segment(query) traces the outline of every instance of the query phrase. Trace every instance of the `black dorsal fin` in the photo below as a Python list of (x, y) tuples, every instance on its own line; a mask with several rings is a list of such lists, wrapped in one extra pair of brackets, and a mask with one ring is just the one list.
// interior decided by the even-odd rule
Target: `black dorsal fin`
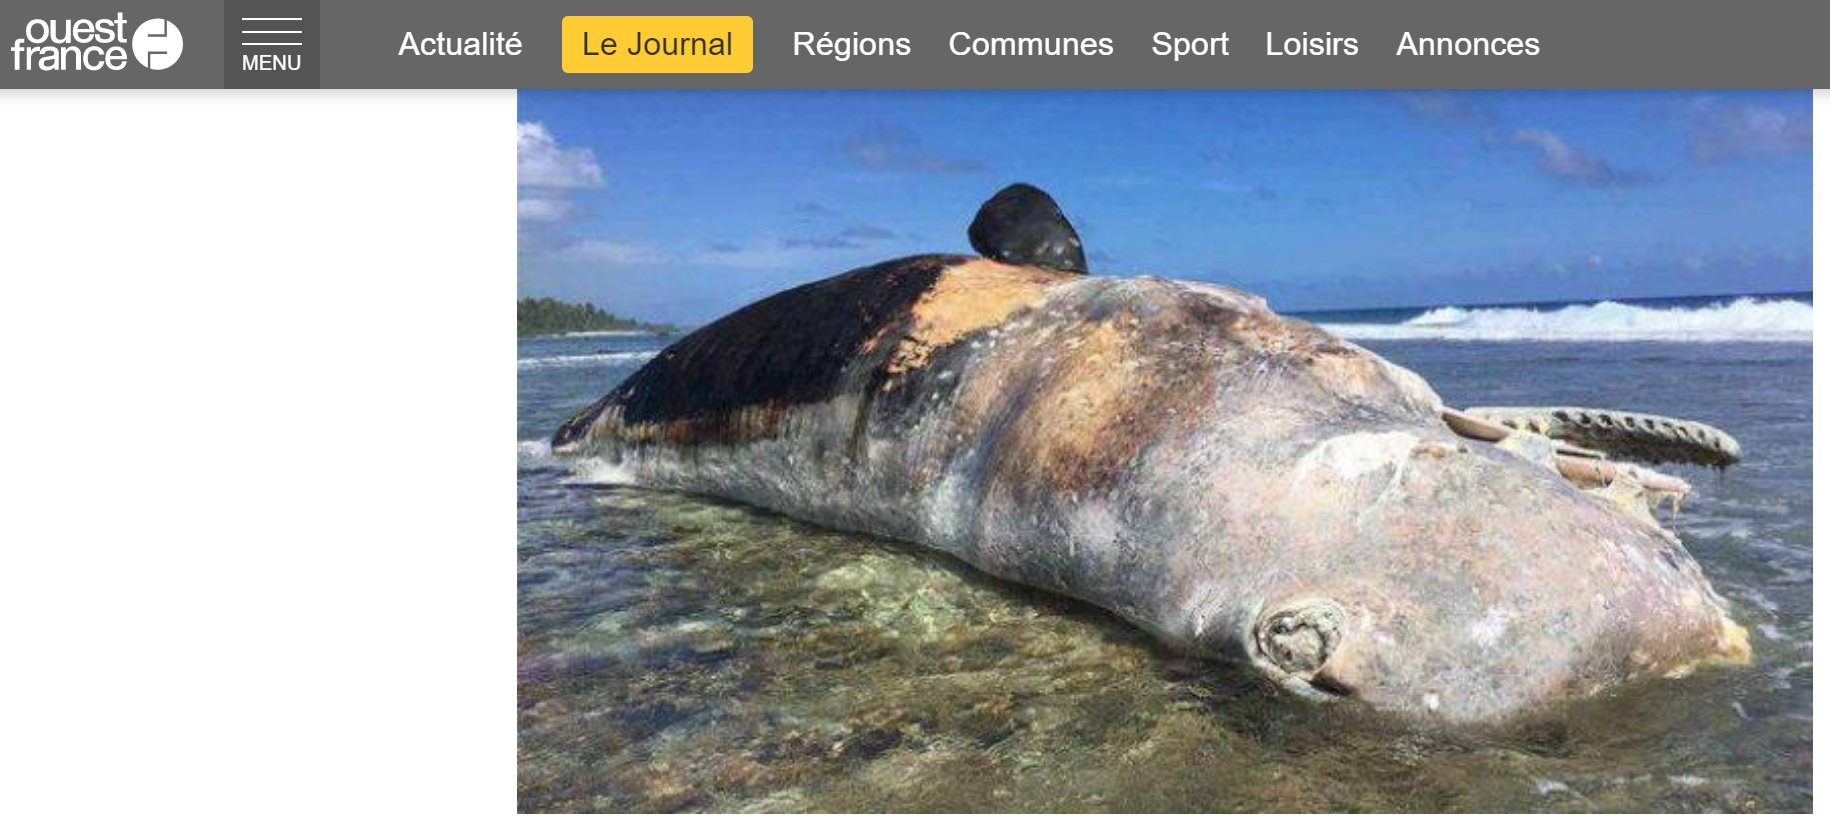
[(1034, 265), (1079, 274), (1087, 273), (1086, 259), (1079, 237), (1052, 197), (1039, 188), (1023, 183), (1016, 183), (1004, 188), (981, 206), (969, 229), (969, 239), (974, 250), (992, 260), (1015, 265)]

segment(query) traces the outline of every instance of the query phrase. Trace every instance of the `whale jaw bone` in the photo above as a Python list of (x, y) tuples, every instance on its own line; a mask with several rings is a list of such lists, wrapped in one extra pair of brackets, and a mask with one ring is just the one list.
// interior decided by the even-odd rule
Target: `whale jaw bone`
[(1641, 413), (1601, 409), (1559, 406), (1555, 407), (1492, 407), (1470, 408), (1464, 414), (1517, 430), (1523, 430), (1608, 453), (1614, 457), (1652, 463), (1684, 463), (1723, 468), (1740, 462), (1741, 451), (1738, 441), (1722, 430), (1700, 422)]
[[(1692, 490), (1688, 481), (1631, 463), (1610, 460), (1599, 450), (1571, 443), (1547, 433), (1548, 428), (1514, 428), (1519, 419), (1510, 419), (1504, 422), (1481, 415), (1486, 409), (1459, 410), (1445, 407), (1439, 412), (1445, 424), (1459, 436), (1483, 442), (1512, 444), (1532, 439), (1548, 440), (1551, 448), (1548, 465), (1571, 483), (1587, 491), (1602, 491), (1623, 488), (1640, 489), (1653, 504), (1669, 501), (1674, 518), (1683, 500)], [(1709, 428), (1733, 447), (1737, 461), (1739, 449), (1733, 438)], [(1615, 414), (1616, 417), (1631, 416), (1647, 421), (1659, 419), (1642, 415)], [(1535, 409), (1496, 409), (1526, 411)]]

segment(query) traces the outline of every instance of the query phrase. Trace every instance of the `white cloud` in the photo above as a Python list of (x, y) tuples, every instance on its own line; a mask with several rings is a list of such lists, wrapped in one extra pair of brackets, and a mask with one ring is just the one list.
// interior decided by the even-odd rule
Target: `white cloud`
[(521, 195), (517, 201), (518, 220), (534, 222), (551, 222), (560, 220), (570, 214), (570, 203), (563, 198), (547, 197), (536, 195)]
[(603, 187), (604, 176), (591, 148), (564, 148), (543, 124), (536, 122), (517, 122), (517, 168), (518, 175), (517, 216), (519, 222), (550, 223), (560, 221), (571, 214), (573, 207), (566, 192), (572, 190)]
[(518, 122), (517, 127), (518, 184), (523, 187), (558, 189), (598, 188), (604, 184), (603, 172), (590, 148), (564, 148), (543, 124), (536, 122)]
[(1762, 106), (1722, 106), (1707, 100), (1694, 104), (1691, 143), (1692, 157), (1699, 162), (1706, 163), (1745, 158), (1770, 157), (1809, 153), (1812, 142), (1812, 122), (1810, 112), (1788, 113)]
[(654, 248), (620, 242), (590, 239), (574, 242), (560, 249), (557, 256), (570, 261), (617, 266), (647, 265), (665, 263), (671, 260), (670, 256)]
[(1562, 137), (1548, 130), (1540, 129), (1527, 129), (1514, 132), (1509, 138), (1510, 142), (1532, 146), (1538, 151), (1538, 167), (1548, 175), (1585, 186), (1598, 187), (1615, 187), (1636, 185), (1644, 182), (1644, 176), (1619, 170), (1603, 159), (1583, 153), (1570, 146)]
[(746, 244), (721, 243), (700, 251), (676, 253), (654, 247), (607, 239), (579, 239), (555, 250), (550, 255), (563, 261), (615, 267), (669, 265), (746, 270), (775, 270), (792, 271), (812, 267), (828, 266), (835, 260), (841, 260), (852, 251), (820, 249), (768, 241)]
[(725, 267), (737, 269), (789, 269), (808, 265), (821, 259), (822, 250), (805, 247), (791, 247), (785, 244), (760, 243), (749, 245), (731, 245), (698, 253), (689, 258), (692, 264), (711, 267)]
[(1459, 94), (1447, 92), (1402, 92), (1394, 96), (1401, 107), (1410, 114), (1422, 120), (1475, 125), (1492, 122), (1493, 116), (1477, 104), (1476, 99)]
[(913, 133), (901, 128), (881, 128), (855, 137), (845, 144), (844, 153), (853, 161), (872, 171), (883, 172), (908, 172), (941, 175), (983, 172), (986, 164), (976, 159), (946, 157), (927, 150)]

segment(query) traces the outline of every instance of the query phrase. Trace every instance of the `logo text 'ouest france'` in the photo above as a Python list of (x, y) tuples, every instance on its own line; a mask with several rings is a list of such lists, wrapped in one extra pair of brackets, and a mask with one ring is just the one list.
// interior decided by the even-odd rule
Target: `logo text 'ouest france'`
[(127, 67), (129, 52), (140, 66), (153, 70), (163, 70), (175, 64), (183, 52), (183, 36), (177, 25), (167, 19), (155, 18), (143, 21), (128, 34), (128, 21), (123, 13), (109, 18), (52, 20), (34, 19), (27, 23), (23, 35), (14, 39), (10, 48), (14, 71), (118, 71)]

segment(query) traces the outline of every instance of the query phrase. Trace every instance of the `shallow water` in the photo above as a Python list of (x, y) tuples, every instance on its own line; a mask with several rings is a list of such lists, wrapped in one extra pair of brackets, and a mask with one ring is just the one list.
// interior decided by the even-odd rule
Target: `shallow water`
[(524, 340), (519, 342), (519, 792), (523, 811), (1029, 810), (1034, 811), (1544, 810), (1787, 811), (1811, 809), (1811, 462), (1810, 344), (1368, 342), (1373, 349), (1424, 374), (1451, 405), (1564, 404), (1633, 408), (1716, 423), (1739, 437), (1748, 461), (1726, 474), (1674, 468), (1697, 486), (1675, 527), (1753, 636), (1754, 664), (1628, 687), (1495, 732), (1409, 726), (1349, 704), (1319, 705), (1287, 697), (1243, 669), (1177, 658), (1102, 611), (986, 578), (947, 557), (907, 545), (820, 529), (740, 505), (575, 480), (539, 447), (560, 421), (618, 383), (667, 341), (647, 336)]

